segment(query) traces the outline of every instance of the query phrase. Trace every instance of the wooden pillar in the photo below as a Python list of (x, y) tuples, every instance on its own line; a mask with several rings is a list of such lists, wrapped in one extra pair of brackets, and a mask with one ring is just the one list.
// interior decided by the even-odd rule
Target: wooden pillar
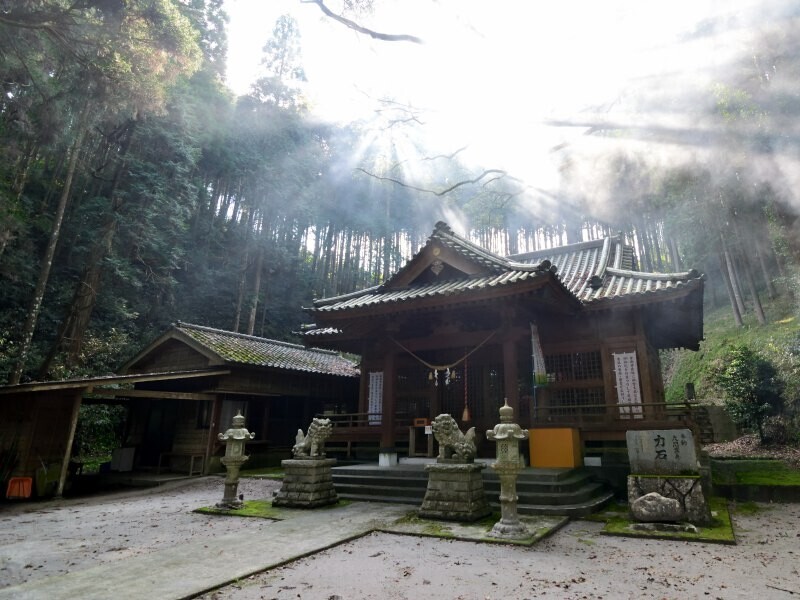
[(214, 445), (217, 439), (218, 428), (218, 424), (221, 417), (222, 404), (222, 400), (219, 394), (216, 394), (213, 401), (211, 418), (210, 420), (203, 469), (204, 476), (210, 474), (210, 459), (214, 449)]
[(636, 344), (637, 360), (639, 372), (642, 401), (645, 405), (645, 418), (658, 418), (662, 416), (664, 411), (659, 407), (652, 405), (660, 400), (657, 396), (651, 370), (651, 362), (649, 354), (650, 349), (647, 340), (641, 310), (637, 310), (635, 320)]
[(80, 408), (82, 400), (82, 396), (84, 389), (79, 389), (75, 394), (73, 400), (68, 432), (66, 441), (66, 445), (62, 462), (60, 475), (55, 494), (55, 498), (61, 498), (63, 494), (64, 489), (68, 472), (69, 463), (71, 458), (71, 451), (76, 431)]
[(381, 443), (380, 453), (396, 453), (395, 444), (395, 423), (396, 365), (396, 355), (390, 351), (384, 355), (383, 372), (382, 422)]
[(504, 386), (504, 393), (508, 403), (514, 410), (515, 417), (519, 417), (519, 401), (518, 378), (518, 361), (516, 341), (511, 338), (507, 338), (503, 343)]

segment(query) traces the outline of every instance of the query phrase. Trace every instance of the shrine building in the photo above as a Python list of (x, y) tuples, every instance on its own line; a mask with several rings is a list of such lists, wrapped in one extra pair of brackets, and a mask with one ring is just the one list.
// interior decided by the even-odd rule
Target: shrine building
[(634, 249), (618, 236), (507, 257), (499, 256), (456, 234), (446, 223), (439, 222), (424, 247), (382, 285), (339, 296), (316, 300), (307, 310), (315, 322), (304, 333), (306, 345), (361, 355), (361, 374), (357, 413), (331, 416), (335, 423), (333, 440), (347, 444), (348, 450), (370, 443), (380, 446), (380, 463), (390, 465), (404, 455), (430, 455), (424, 427), (441, 412), (453, 415), (464, 430), (474, 425), (479, 435), (479, 456), (491, 456), (494, 448), (480, 435), (497, 423), (498, 409), (507, 398), (520, 425), (531, 430), (532, 445), (540, 443), (540, 466), (577, 466), (586, 448), (598, 443), (624, 443), (626, 430), (692, 427), (690, 410), (665, 403), (658, 351), (676, 348), (698, 349), (703, 336), (703, 276), (695, 271), (665, 274), (639, 271)]

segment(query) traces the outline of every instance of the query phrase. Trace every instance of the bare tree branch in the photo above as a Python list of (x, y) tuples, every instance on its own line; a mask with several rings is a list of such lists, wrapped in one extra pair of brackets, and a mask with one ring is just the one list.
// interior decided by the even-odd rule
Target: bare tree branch
[(437, 159), (442, 158), (450, 160), (454, 159), (457, 155), (468, 148), (468, 146), (464, 146), (448, 155), (442, 154), (429, 157), (424, 157), (420, 160), (425, 161), (432, 161)]
[(382, 181), (388, 181), (409, 189), (425, 193), (429, 193), (440, 197), (445, 195), (464, 185), (475, 184), (479, 182), (488, 175), (498, 175), (484, 183), (487, 184), (504, 177), (509, 177), (506, 171), (495, 169), (490, 169), (486, 170), (474, 179), (460, 181), (445, 189), (440, 191), (431, 190), (414, 186), (397, 179), (381, 176), (370, 172), (363, 168), (359, 167), (356, 170), (360, 171), (369, 176)]
[(424, 43), (423, 40), (415, 36), (404, 34), (389, 34), (377, 32), (366, 28), (344, 17), (333, 12), (325, 5), (324, 0), (299, 0), (304, 3), (316, 4), (325, 15), (334, 20), (359, 33), (367, 35), (375, 39), (386, 41), (405, 41), (420, 44)]

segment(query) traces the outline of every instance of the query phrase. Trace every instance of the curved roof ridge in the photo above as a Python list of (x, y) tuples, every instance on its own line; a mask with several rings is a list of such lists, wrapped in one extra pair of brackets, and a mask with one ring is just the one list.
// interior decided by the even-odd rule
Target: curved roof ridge
[(333, 302), (337, 302), (345, 300), (371, 292), (380, 290), (383, 286), (383, 284), (376, 285), (336, 296), (313, 300), (313, 306), (323, 306)]
[(510, 262), (507, 258), (496, 254), (455, 233), (444, 220), (436, 223), (433, 233), (429, 239), (437, 239), (455, 242), (457, 246), (460, 246), (479, 257), (490, 261), (503, 268), (509, 267)]
[(607, 266), (606, 273), (617, 276), (643, 279), (647, 279), (655, 281), (671, 281), (683, 279), (690, 279), (702, 277), (698, 270), (693, 269), (683, 272), (662, 273), (658, 272), (647, 272), (621, 269)]

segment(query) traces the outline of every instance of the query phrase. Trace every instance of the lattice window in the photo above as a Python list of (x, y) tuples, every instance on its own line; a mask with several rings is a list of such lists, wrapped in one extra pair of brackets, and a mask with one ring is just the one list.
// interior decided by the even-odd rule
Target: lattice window
[(597, 351), (589, 351), (545, 356), (546, 369), (548, 376), (553, 382), (570, 381), (578, 381), (596, 379), (602, 379), (602, 368), (601, 353)]
[(564, 388), (552, 390), (550, 400), (550, 412), (552, 416), (572, 416), (601, 415), (605, 413), (604, 387), (591, 387), (587, 388)]
[(432, 384), (428, 379), (428, 370), (421, 367), (398, 368), (397, 381), (396, 414), (410, 419), (429, 416), (430, 410), (430, 388)]

